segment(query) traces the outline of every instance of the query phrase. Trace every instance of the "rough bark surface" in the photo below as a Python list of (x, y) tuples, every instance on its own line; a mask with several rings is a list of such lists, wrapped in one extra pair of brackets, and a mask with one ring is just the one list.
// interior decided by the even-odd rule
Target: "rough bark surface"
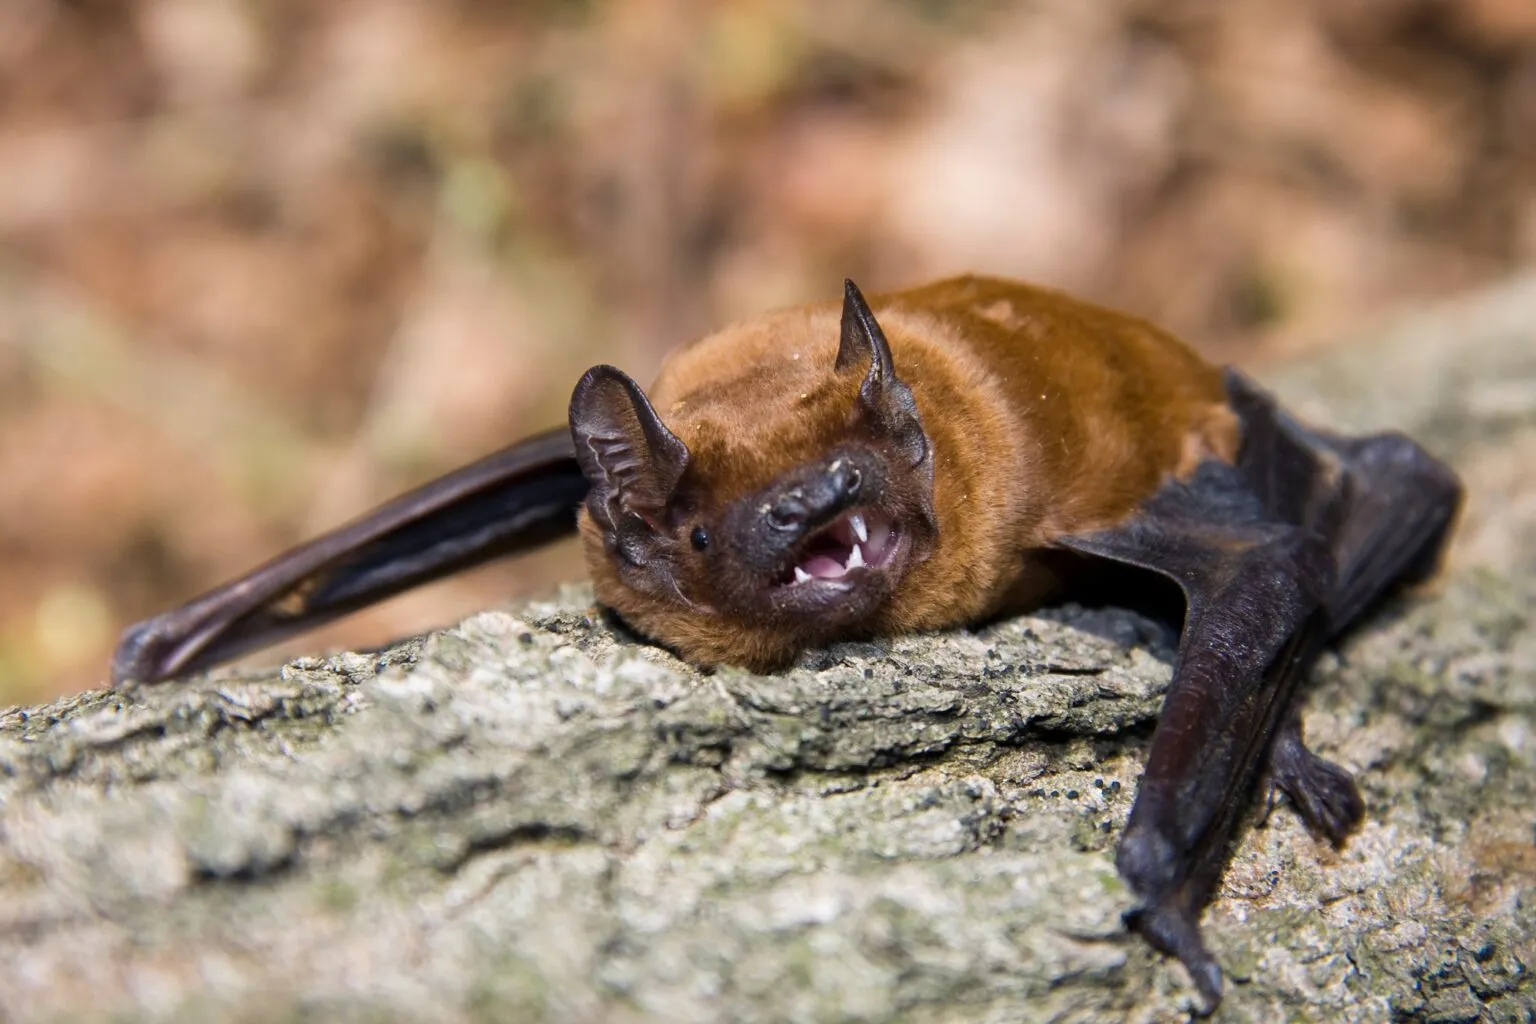
[[(785, 674), (699, 673), (595, 619), (579, 586), (546, 603), (490, 613), (390, 648), (123, 692), (100, 691), (0, 715), (0, 1009), (15, 1020), (1103, 1021), (1180, 1019), (1191, 1003), (1184, 972), (1122, 931), (1128, 900), (1111, 861), (1170, 669), (1168, 630), (1128, 612), (1064, 607), (974, 631), (815, 651)], [(1462, 471), (1472, 495), (1449, 573), (1427, 592), (1400, 599), (1318, 668), (1305, 722), (1315, 746), (1356, 771), (1368, 805), (1364, 828), (1339, 852), (1311, 838), (1285, 807), (1247, 825), (1205, 927), (1230, 980), (1222, 1020), (1532, 1020), (1536, 1007), (1536, 280), (1528, 278), (1410, 321), (1372, 342), (1267, 376), (1290, 405), (1323, 425), (1405, 428)]]

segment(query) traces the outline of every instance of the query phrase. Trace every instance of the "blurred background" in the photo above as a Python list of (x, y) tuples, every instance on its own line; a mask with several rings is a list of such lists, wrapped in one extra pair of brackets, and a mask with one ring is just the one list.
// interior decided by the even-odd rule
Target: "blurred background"
[[(914, 0), (585, 0), (3, 0), (0, 4), (0, 706), (101, 683), (116, 632), (446, 469), (562, 419), (572, 382), (592, 362), (614, 361), (645, 381), (666, 349), (706, 329), (780, 304), (835, 296), (845, 275), (873, 291), (971, 269), (1044, 281), (1163, 322), (1214, 358), (1256, 365), (1322, 344), (1425, 299), (1465, 289), (1536, 261), (1536, 4), (1528, 0), (1107, 0), (1062, 3)], [(581, 572), (570, 546), (408, 596), (285, 649), (380, 643)]]

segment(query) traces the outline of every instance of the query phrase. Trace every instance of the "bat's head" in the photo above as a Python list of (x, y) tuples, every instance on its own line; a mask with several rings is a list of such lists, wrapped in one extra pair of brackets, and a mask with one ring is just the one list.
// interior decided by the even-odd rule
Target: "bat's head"
[(696, 663), (733, 663), (762, 668), (784, 663), (806, 646), (873, 633), (912, 566), (930, 557), (936, 541), (932, 451), (910, 389), (895, 374), (888, 342), (857, 287), (847, 283), (840, 325), (826, 324), (836, 336), (836, 356), (808, 360), (780, 373), (756, 363), (709, 371), (716, 381), (706, 390), (725, 410), (689, 419), (678, 431), (696, 438), (694, 451), (667, 425), (637, 383), (613, 367), (598, 366), (584, 374), (573, 395), (569, 416), (578, 459), (590, 486), (581, 528), (598, 598), (636, 628)]

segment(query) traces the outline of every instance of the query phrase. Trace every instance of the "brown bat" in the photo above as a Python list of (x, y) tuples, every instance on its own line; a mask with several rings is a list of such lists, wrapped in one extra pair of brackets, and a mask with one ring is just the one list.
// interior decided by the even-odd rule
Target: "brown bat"
[(1452, 472), (1399, 433), (1347, 438), (1302, 427), (1238, 372), (1211, 367), (1176, 338), (1142, 321), (1026, 284), (966, 276), (866, 301), (850, 281), (842, 301), (792, 308), (730, 327), (672, 352), (648, 395), (620, 370), (598, 365), (582, 376), (571, 398), (569, 428), (533, 437), (427, 485), (180, 608), (127, 629), (113, 661), (114, 679), (154, 680), (202, 668), (467, 565), (579, 529), (598, 599), (636, 629), (697, 664), (733, 663), (768, 671), (825, 642), (971, 624), (1057, 598), (1108, 560), (1171, 577), (1186, 599), (1177, 665), (1115, 863), (1141, 903), (1127, 921), (1153, 945), (1183, 961), (1210, 1011), (1221, 1000), (1222, 972), (1203, 944), (1197, 922), (1225, 866), (1231, 837), (1261, 775), (1286, 794), (1313, 831), (1341, 843), (1364, 812), (1350, 774), (1309, 751), (1302, 738), (1296, 689), (1319, 651), (1393, 587), (1432, 573), (1461, 499)]

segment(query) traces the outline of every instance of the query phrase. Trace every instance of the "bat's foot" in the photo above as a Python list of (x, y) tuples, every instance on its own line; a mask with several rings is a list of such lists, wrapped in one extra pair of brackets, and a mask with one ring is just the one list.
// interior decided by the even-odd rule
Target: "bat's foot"
[(1223, 997), (1223, 976), (1219, 966), (1203, 944), (1196, 916), (1167, 906), (1148, 906), (1126, 914), (1126, 924), (1143, 936), (1150, 945), (1164, 953), (1175, 957), (1185, 966), (1200, 997), (1201, 1004), (1195, 1012), (1200, 1016), (1207, 1016), (1217, 1009)]
[(1336, 562), (1335, 588), (1325, 601), (1333, 635), (1350, 625), (1395, 586), (1421, 582), (1436, 572), (1445, 543), (1461, 502), (1462, 488), (1454, 473), (1410, 439), (1394, 432), (1336, 442), (1347, 474), (1341, 518), (1332, 531), (1330, 543)]
[(1345, 769), (1316, 755), (1305, 746), (1298, 718), (1292, 717), (1277, 732), (1269, 757), (1269, 782), (1284, 793), (1313, 832), (1325, 836), (1337, 847), (1359, 824), (1364, 812), (1363, 801), (1351, 776)]
[[(1413, 585), (1424, 581), (1438, 571), (1448, 536), (1461, 503), (1463, 490), (1460, 481), (1450, 468), (1430, 455), (1415, 442), (1400, 433), (1391, 432), (1354, 439), (1348, 447), (1352, 470), (1367, 480), (1367, 487), (1394, 497), (1406, 491), (1416, 499), (1395, 505), (1431, 519), (1429, 523), (1419, 528), (1418, 548), (1404, 559), (1404, 567), (1398, 576), (1399, 584)], [(1422, 511), (1413, 506), (1424, 505)]]

